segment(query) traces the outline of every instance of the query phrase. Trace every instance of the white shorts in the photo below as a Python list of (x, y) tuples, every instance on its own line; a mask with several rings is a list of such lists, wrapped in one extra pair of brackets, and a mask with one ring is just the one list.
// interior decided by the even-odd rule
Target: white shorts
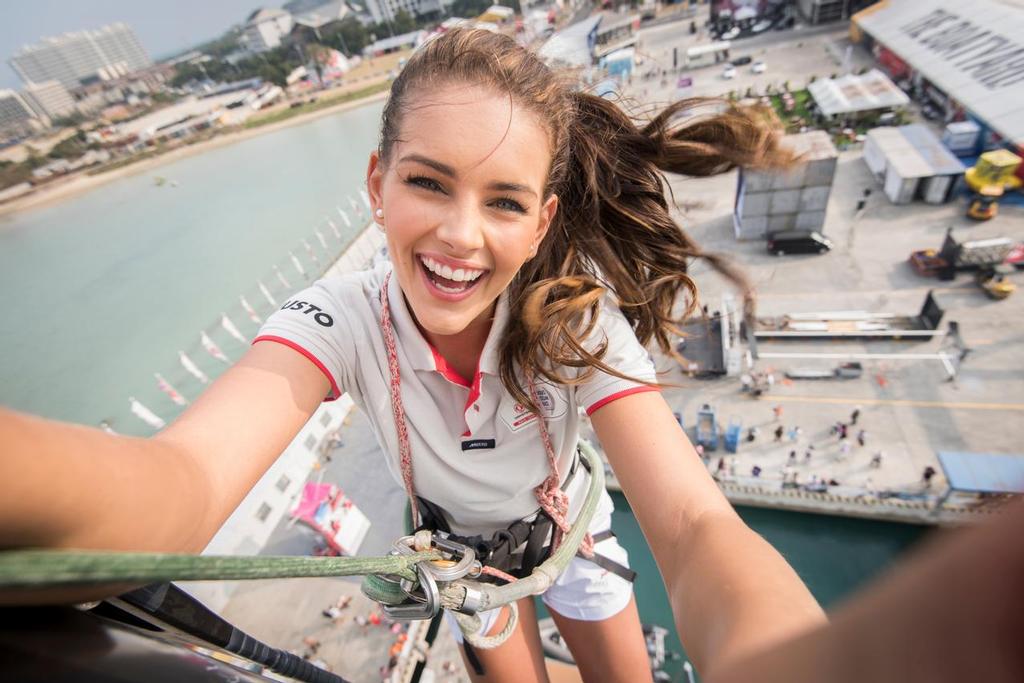
[[(577, 620), (598, 621), (614, 616), (627, 606), (633, 594), (632, 583), (604, 569), (592, 562), (577, 556), (572, 559), (568, 566), (555, 582), (541, 597), (547, 607), (560, 615)], [(590, 533), (595, 535), (610, 528), (613, 502), (606, 490), (602, 495), (589, 528)], [(628, 553), (618, 543), (615, 537), (610, 537), (595, 544), (595, 552), (628, 568)], [(477, 613), (481, 621), (480, 635), (486, 634), (494, 626), (502, 608)], [(457, 643), (462, 643), (462, 634), (453, 615), (446, 611), (445, 618)]]

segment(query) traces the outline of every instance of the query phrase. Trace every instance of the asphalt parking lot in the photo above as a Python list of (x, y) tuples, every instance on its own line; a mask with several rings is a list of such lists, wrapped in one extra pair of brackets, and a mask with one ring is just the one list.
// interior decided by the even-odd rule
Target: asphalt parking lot
[[(734, 257), (756, 288), (759, 314), (855, 310), (916, 315), (930, 288), (946, 311), (944, 322), (956, 320), (970, 352), (953, 382), (937, 360), (866, 360), (864, 376), (851, 380), (782, 380), (786, 368), (832, 368), (839, 360), (760, 360), (754, 367), (773, 372), (779, 380), (768, 394), (756, 401), (740, 391), (739, 379), (696, 380), (684, 378), (671, 360), (659, 359), (668, 380), (682, 382), (682, 388), (666, 390), (666, 396), (691, 427), (701, 403), (714, 404), (723, 425), (733, 418), (762, 431), (756, 442), (742, 444), (734, 465), (737, 476), (749, 475), (754, 464), (779, 481), (790, 450), (798, 450), (803, 481), (815, 474), (849, 485), (912, 490), (919, 487), (924, 466), (939, 468), (935, 455), (940, 450), (1006, 453), (1020, 452), (1024, 412), (1024, 298), (1019, 294), (998, 302), (988, 298), (967, 273), (948, 283), (916, 275), (906, 260), (913, 250), (940, 246), (949, 225), (960, 239), (1024, 236), (1024, 210), (1008, 206), (992, 221), (977, 224), (964, 216), (964, 198), (937, 207), (919, 202), (900, 206), (892, 205), (872, 178), (858, 149), (841, 153), (823, 231), (835, 246), (829, 254), (776, 257), (767, 253), (764, 240), (738, 241), (734, 238), (731, 213), (736, 181), (734, 173), (707, 179), (672, 178), (680, 222), (704, 248)], [(921, 341), (761, 343), (760, 350), (814, 353), (933, 353), (942, 349), (944, 340)], [(840, 458), (838, 439), (828, 433), (833, 422), (846, 421), (856, 406), (862, 407), (859, 427), (867, 431), (865, 448), (855, 446), (846, 458)], [(729, 286), (700, 262), (691, 270), (705, 301), (713, 311)], [(798, 443), (775, 443), (770, 433), (779, 424), (801, 427), (803, 434)], [(865, 210), (858, 216), (854, 208), (865, 187), (873, 190)], [(884, 452), (882, 468), (870, 468), (870, 457), (879, 450)], [(809, 466), (802, 465), (807, 444), (816, 446)], [(775, 422), (772, 407), (783, 406), (781, 422)], [(940, 477), (933, 482), (933, 489), (944, 488)], [(1024, 284), (1024, 273), (1013, 277)], [(719, 453), (708, 464), (715, 468)]]

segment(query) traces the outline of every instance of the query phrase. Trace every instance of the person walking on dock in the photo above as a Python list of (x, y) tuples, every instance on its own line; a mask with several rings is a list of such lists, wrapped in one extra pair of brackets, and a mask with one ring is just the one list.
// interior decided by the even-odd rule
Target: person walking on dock
[(848, 426), (844, 423), (840, 423), (838, 426), (838, 436), (841, 441), (845, 441), (848, 436)]
[(788, 457), (787, 466), (795, 466), (797, 459), (797, 454), (796, 450), (791, 450)]
[(776, 442), (781, 442), (784, 432), (784, 427), (780, 424), (776, 429), (774, 433)]
[(772, 409), (774, 416), (775, 421), (780, 421), (783, 412), (783, 408), (780, 404), (775, 404)]
[(857, 441), (859, 446), (861, 447), (865, 446), (866, 440), (866, 430), (862, 429), (857, 432)]
[(861, 406), (856, 406), (851, 414), (851, 419), (850, 423), (853, 425), (856, 425), (861, 412)]
[(811, 461), (812, 455), (813, 449), (814, 451), (814, 447), (811, 443), (807, 448), (804, 455), (804, 464), (809, 465)]
[(931, 481), (934, 476), (937, 472), (933, 466), (929, 465), (924, 468), (922, 477), (925, 490), (931, 488)]
[(844, 439), (840, 445), (840, 454), (841, 458), (845, 459), (849, 454), (851, 449), (851, 445), (849, 441)]
[(881, 467), (883, 456), (883, 451), (879, 450), (872, 457), (870, 464), (871, 467), (876, 469)]

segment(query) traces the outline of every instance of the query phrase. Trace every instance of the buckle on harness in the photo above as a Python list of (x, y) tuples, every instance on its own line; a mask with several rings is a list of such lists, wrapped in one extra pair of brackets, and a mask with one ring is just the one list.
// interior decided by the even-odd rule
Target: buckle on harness
[(442, 552), (443, 559), (419, 562), (415, 565), (417, 580), (399, 579), (398, 585), (408, 598), (398, 605), (382, 605), (383, 611), (391, 618), (404, 620), (431, 619), (441, 610), (441, 600), (438, 582), (451, 582), (468, 576), (472, 578), (480, 575), (482, 568), (472, 548), (428, 532), (420, 532), (415, 536), (406, 536), (399, 539), (393, 545), (392, 554), (409, 555), (434, 547)]

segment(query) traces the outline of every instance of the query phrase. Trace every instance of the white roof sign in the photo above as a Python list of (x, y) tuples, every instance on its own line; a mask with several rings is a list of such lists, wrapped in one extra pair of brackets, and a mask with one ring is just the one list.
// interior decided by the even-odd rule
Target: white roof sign
[(967, 4), (959, 0), (931, 0), (927, 2), (885, 0), (855, 15), (854, 20), (861, 29), (883, 44), (939, 88), (963, 104), (1003, 136), (1017, 144), (1024, 144), (1024, 9), (1009, 3), (986, 0), (973, 0)]

